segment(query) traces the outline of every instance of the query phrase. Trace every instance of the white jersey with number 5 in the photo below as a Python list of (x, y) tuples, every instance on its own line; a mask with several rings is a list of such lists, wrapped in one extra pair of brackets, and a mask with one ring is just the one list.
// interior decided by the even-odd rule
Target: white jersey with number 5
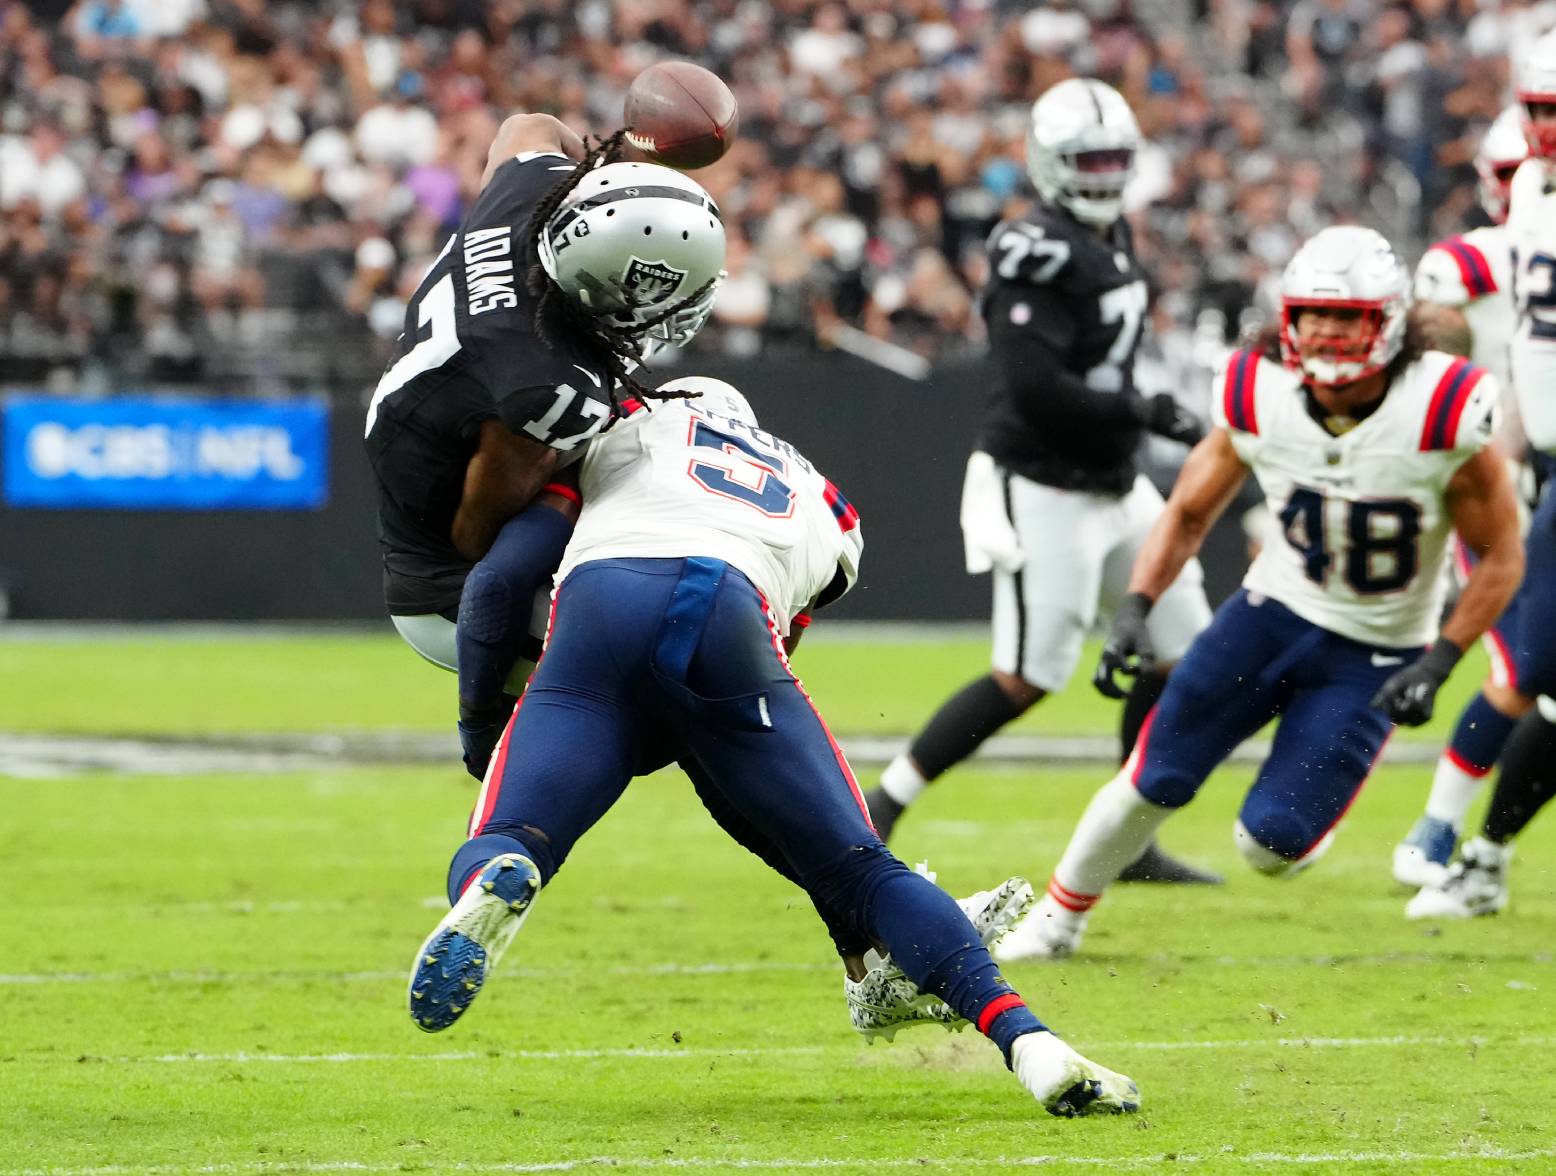
[(1517, 319), (1511, 350), (1511, 373), (1513, 390), (1531, 446), (1547, 453), (1556, 452), (1556, 167), (1536, 157), (1521, 164), (1511, 183), (1507, 226), (1514, 266), (1514, 295)]
[(695, 399), (666, 401), (635, 413), (596, 438), (581, 465), (582, 513), (556, 578), (559, 584), (574, 567), (591, 560), (638, 557), (661, 558), (703, 556), (721, 559), (743, 572), (766, 597), (784, 634), (793, 618), (825, 591), (831, 600), (852, 586), (858, 573), (863, 538), (858, 513), (814, 466), (788, 443), (752, 425), (700, 407)]
[(1498, 391), (1494, 376), (1465, 359), (1432, 350), (1406, 367), (1392, 383), (1381, 406), (1347, 432), (1335, 437), (1309, 414), (1298, 374), (1251, 351), (1238, 351), (1217, 375), (1213, 399), (1217, 424), (1227, 429), (1240, 459), (1253, 470), (1269, 504), (1270, 520), (1261, 549), (1243, 581), (1248, 591), (1274, 599), (1317, 626), (1367, 644), (1399, 649), (1426, 645), (1435, 637), (1445, 586), (1442, 570), (1452, 525), (1445, 502), (1446, 486), (1461, 464), (1489, 443)]

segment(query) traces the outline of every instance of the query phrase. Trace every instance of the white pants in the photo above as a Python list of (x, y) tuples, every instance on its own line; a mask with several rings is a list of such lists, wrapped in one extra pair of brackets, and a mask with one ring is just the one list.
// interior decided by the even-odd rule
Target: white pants
[[(402, 616), (391, 615), (391, 620), (402, 639), (426, 660), (446, 670), (457, 671), (456, 624), (437, 613)], [(522, 694), (536, 663), (521, 657), (515, 664), (504, 685), (505, 692), (516, 697)]]
[[(1102, 618), (1110, 616), (1125, 594), (1135, 558), (1164, 504), (1161, 495), (1144, 476), (1138, 476), (1131, 490), (1123, 497), (1054, 488), (1006, 472), (1006, 503), (1025, 558), (1020, 571), (994, 570), (993, 667), (1052, 693), (1066, 686), (1080, 658), (1084, 638)], [(1203, 591), (1203, 574), (1197, 560), (1191, 560), (1149, 613), (1148, 628), (1159, 661), (1178, 661), (1212, 616)]]

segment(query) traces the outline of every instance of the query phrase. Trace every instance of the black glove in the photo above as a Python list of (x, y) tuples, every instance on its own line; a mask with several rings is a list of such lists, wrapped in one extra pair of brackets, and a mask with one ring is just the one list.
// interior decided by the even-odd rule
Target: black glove
[(1151, 644), (1146, 619), (1154, 603), (1147, 594), (1136, 592), (1126, 596), (1116, 613), (1093, 677), (1093, 684), (1098, 691), (1109, 698), (1124, 699), (1129, 692), (1115, 680), (1115, 675), (1121, 673), (1131, 678), (1150, 668), (1155, 661), (1155, 652)]
[(512, 706), (478, 710), (461, 705), (461, 715), (457, 726), (463, 753), (463, 761), (469, 773), (478, 780), (484, 779), (491, 758), (512, 713)]
[(1192, 447), (1205, 437), (1205, 425), (1196, 415), (1183, 408), (1171, 394), (1166, 392), (1143, 398), (1138, 402), (1142, 423), (1150, 432)]
[(1413, 663), (1391, 675), (1372, 698), (1370, 705), (1383, 711), (1393, 723), (1407, 726), (1419, 726), (1431, 720), (1437, 692), (1462, 656), (1463, 651), (1450, 641), (1440, 637), (1429, 650)]

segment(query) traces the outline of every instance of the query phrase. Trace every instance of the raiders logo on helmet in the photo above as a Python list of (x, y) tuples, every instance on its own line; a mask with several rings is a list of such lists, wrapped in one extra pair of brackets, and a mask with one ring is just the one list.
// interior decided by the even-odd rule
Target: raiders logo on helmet
[(634, 256), (623, 274), (622, 285), (624, 293), (635, 303), (639, 305), (656, 303), (666, 298), (678, 289), (687, 271), (674, 268), (662, 260), (650, 262)]

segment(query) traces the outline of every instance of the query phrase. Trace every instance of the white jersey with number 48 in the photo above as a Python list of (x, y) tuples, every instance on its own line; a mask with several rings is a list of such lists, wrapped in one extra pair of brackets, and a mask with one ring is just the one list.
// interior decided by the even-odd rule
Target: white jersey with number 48
[(1404, 369), (1392, 383), (1381, 406), (1346, 432), (1336, 437), (1310, 415), (1298, 373), (1249, 351), (1238, 351), (1215, 377), (1215, 424), (1227, 428), (1238, 455), (1254, 472), (1269, 504), (1270, 520), (1261, 549), (1243, 581), (1249, 592), (1274, 599), (1317, 626), (1370, 645), (1401, 649), (1426, 645), (1435, 637), (1445, 586), (1442, 574), (1451, 525), (1444, 499), (1448, 482), (1461, 465), (1490, 441), (1498, 388), (1492, 374), (1462, 358), (1431, 350)]
[(558, 583), (584, 561), (614, 558), (666, 558), (704, 556), (723, 560), (743, 572), (767, 598), (782, 633), (787, 634), (791, 619), (824, 593), (829, 601), (852, 587), (858, 573), (863, 538), (858, 513), (821, 473), (790, 444), (748, 423), (688, 399), (665, 401), (638, 411), (597, 437), (581, 464), (582, 513), (557, 575)]

